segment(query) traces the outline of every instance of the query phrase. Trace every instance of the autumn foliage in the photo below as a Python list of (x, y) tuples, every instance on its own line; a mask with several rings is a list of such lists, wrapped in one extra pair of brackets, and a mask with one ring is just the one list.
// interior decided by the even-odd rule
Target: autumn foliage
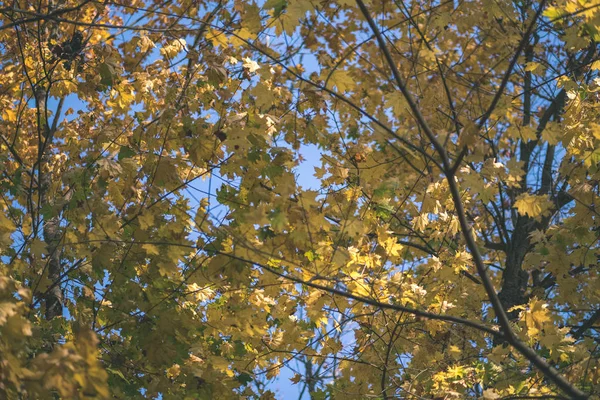
[(446, 399), (593, 398), (600, 395), (600, 293), (599, 272), (600, 132), (600, 0), (408, 0), (178, 0), (17, 0), (0, 5), (0, 399), (173, 399), (282, 398), (273, 381), (311, 399)]

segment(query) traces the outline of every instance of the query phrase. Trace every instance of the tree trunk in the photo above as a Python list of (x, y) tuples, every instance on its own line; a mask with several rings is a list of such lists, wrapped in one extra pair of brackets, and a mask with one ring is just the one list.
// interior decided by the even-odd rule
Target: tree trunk
[(518, 317), (519, 311), (509, 311), (512, 307), (526, 303), (526, 293), (528, 281), (528, 273), (522, 269), (522, 264), (530, 246), (530, 241), (529, 236), (535, 225), (534, 221), (527, 217), (519, 216), (510, 242), (507, 246), (505, 269), (503, 275), (501, 290), (498, 295), (501, 303), (509, 318), (514, 319)]

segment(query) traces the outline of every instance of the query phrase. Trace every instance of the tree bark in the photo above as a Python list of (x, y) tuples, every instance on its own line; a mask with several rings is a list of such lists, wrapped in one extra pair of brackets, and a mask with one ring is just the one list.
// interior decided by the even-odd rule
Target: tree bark
[(529, 236), (535, 226), (534, 222), (527, 217), (523, 216), (519, 216), (512, 236), (510, 241), (507, 245), (505, 269), (503, 273), (502, 284), (501, 289), (498, 296), (503, 307), (510, 319), (514, 319), (518, 317), (519, 311), (509, 311), (512, 307), (526, 303), (526, 293), (529, 274), (522, 269), (522, 264), (530, 246), (530, 241)]
[[(59, 281), (62, 273), (60, 240), (62, 236), (59, 224), (59, 220), (58, 216), (53, 216), (44, 222), (43, 233), (49, 254), (47, 261), (48, 279), (53, 284)], [(49, 320), (62, 315), (63, 311), (64, 295), (60, 282), (49, 289), (45, 296), (45, 318)], [(47, 192), (51, 182), (50, 173), (44, 172), (41, 177), (42, 205), (47, 204)]]

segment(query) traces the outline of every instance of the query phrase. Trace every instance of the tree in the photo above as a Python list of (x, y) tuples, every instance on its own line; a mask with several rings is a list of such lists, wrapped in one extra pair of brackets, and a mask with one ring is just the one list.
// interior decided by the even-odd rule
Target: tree
[[(0, 398), (274, 398), (269, 382), (295, 358), (305, 366), (289, 382), (304, 384), (311, 398), (587, 398), (600, 392), (600, 292), (598, 288), (598, 217), (600, 144), (598, 50), (600, 15), (598, 1), (379, 1), (375, 0), (153, 1), (15, 1), (0, 9), (1, 198), (0, 229)], [(319, 187), (309, 187), (306, 154), (314, 152), (322, 157), (313, 170)]]

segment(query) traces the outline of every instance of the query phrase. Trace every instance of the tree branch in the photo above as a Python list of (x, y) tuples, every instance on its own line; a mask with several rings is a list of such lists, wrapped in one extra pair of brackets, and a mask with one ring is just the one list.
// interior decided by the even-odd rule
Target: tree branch
[[(447, 153), (441, 145), (427, 123), (407, 88), (375, 23), (362, 0), (355, 0), (377, 39), (381, 50), (392, 71), (395, 81), (421, 127), (442, 159), (443, 170), (447, 179), (463, 234), (468, 248), (471, 253), (472, 257), (507, 341), (518, 351), (538, 368), (543, 374), (574, 399), (587, 399), (586, 395), (568, 381), (532, 349), (522, 342), (511, 329), (510, 322), (506, 314), (490, 279), (486, 272), (482, 257), (476, 244), (470, 227), (468, 223), (458, 187), (454, 174), (455, 167), (460, 163), (460, 158), (451, 168)], [(517, 61), (518, 56), (529, 39), (537, 20), (541, 14), (546, 0), (542, 0), (538, 9), (509, 67), (507, 72), (511, 71)], [(495, 108), (509, 79), (510, 73), (507, 73), (492, 103), (480, 121), (479, 126), (483, 126)]]
[(575, 339), (579, 339), (582, 335), (596, 323), (596, 321), (600, 320), (600, 309), (598, 309), (585, 321), (583, 323), (579, 328), (572, 333), (572, 335)]
[(506, 337), (503, 333), (478, 322), (457, 317), (432, 313), (395, 304), (383, 303), (376, 300), (355, 295), (345, 291), (325, 286), (318, 284), (313, 281), (309, 281), (286, 274), (280, 272), (275, 269), (263, 264), (234, 255), (216, 250), (211, 250), (216, 254), (231, 258), (232, 259), (258, 266), (267, 271), (277, 276), (295, 283), (301, 284), (333, 294), (337, 295), (369, 305), (381, 308), (403, 312), (429, 319), (460, 324), (471, 327), (494, 336), (501, 339)]

